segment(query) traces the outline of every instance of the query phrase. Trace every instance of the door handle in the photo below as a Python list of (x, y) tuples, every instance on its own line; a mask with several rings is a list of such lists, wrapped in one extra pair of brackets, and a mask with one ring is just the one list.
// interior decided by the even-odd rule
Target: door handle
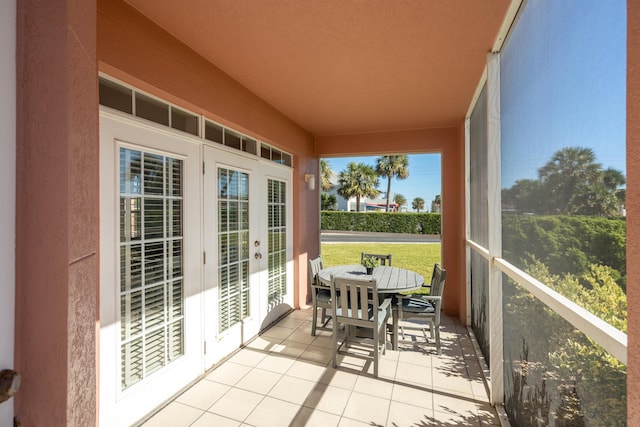
[(262, 254), (260, 252), (256, 252), (254, 255), (254, 257), (257, 261), (258, 260), (262, 258)]

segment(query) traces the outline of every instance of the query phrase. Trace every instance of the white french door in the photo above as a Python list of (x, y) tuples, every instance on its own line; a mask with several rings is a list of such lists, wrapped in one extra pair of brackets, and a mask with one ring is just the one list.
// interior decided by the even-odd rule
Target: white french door
[(204, 279), (205, 309), (205, 365), (209, 367), (257, 335), (260, 330), (292, 304), (291, 235), (286, 229), (291, 222), (289, 205), (290, 196), (290, 170), (252, 157), (240, 155), (217, 148), (205, 146), (204, 151), (205, 176), (204, 183), (204, 255), (206, 259)]
[(101, 112), (100, 127), (100, 236), (100, 424), (106, 426), (130, 425), (150, 412), (203, 373), (202, 329), (201, 262), (200, 144), (191, 138), (185, 138), (148, 126)]
[(272, 162), (222, 148), (205, 146), (202, 140), (101, 110), (100, 121), (100, 424), (104, 426), (130, 425), (144, 417), (195, 380), (214, 364), (257, 335), (259, 331), (293, 306), (291, 211), (291, 169)]

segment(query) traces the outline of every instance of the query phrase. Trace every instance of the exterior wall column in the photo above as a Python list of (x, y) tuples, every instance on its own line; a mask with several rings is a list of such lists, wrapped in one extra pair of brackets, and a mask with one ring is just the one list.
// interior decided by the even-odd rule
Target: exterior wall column
[(628, 426), (640, 426), (640, 352), (640, 291), (640, 222), (639, 218), (640, 214), (640, 1), (627, 1), (627, 143), (627, 271), (628, 333), (627, 366), (627, 402)]
[(443, 311), (448, 315), (457, 317), (462, 325), (466, 324), (467, 301), (466, 292), (466, 274), (465, 220), (465, 135), (464, 122), (462, 121), (459, 127), (454, 129), (455, 133), (455, 140), (442, 148), (441, 176), (442, 182), (441, 196), (442, 200), (441, 215), (442, 265), (447, 271), (446, 282), (446, 290), (443, 297)]
[(97, 424), (97, 346), (98, 232), (98, 107), (96, 45), (96, 1), (80, 1), (17, 0), (17, 76), (16, 297), (15, 359), (17, 369), (22, 375), (22, 387), (15, 397), (15, 416), (21, 425), (63, 426), (67, 425), (88, 426)]

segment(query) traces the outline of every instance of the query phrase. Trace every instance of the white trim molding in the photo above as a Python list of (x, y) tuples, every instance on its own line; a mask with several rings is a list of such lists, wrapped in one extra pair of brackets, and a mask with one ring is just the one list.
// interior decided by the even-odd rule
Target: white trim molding
[(482, 257), (488, 261), (491, 261), (491, 256), (488, 249), (487, 249), (475, 242), (471, 240), (467, 240), (466, 245), (475, 252), (482, 256)]
[[(501, 189), (500, 120), (500, 53), (489, 53), (487, 59), (487, 130), (488, 218), (488, 249), (491, 258), (502, 257)], [(491, 382), (490, 387), (490, 398), (492, 405), (503, 403), (504, 397), (503, 385), (504, 381), (503, 368), (503, 318), (502, 295), (502, 273), (490, 262), (489, 271), (489, 337)]]
[[(471, 162), (469, 152), (470, 154), (470, 142), (471, 138), (470, 133), (470, 116), (465, 119), (465, 241), (471, 241), (470, 218), (471, 215), (470, 200), (471, 193), (470, 188), (470, 174)], [(471, 268), (467, 267), (466, 270), (465, 284), (466, 288), (466, 324), (471, 326), (472, 320), (472, 303)], [(465, 247), (465, 266), (471, 266), (471, 251), (469, 247)]]

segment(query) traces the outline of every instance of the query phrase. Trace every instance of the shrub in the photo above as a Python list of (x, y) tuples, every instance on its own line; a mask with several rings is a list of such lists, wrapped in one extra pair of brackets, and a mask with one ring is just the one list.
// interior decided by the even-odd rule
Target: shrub
[(578, 216), (547, 216), (503, 215), (503, 250), (504, 258), (523, 268), (526, 263), (534, 259), (541, 261), (553, 275), (568, 273), (580, 276), (588, 272), (590, 264), (601, 264), (613, 268), (611, 274), (622, 289), (626, 289), (626, 222), (624, 218), (609, 218)]
[(434, 213), (395, 213), (373, 212), (321, 211), (321, 229), (326, 230), (399, 233), (439, 235), (441, 232), (441, 218), (440, 214)]

